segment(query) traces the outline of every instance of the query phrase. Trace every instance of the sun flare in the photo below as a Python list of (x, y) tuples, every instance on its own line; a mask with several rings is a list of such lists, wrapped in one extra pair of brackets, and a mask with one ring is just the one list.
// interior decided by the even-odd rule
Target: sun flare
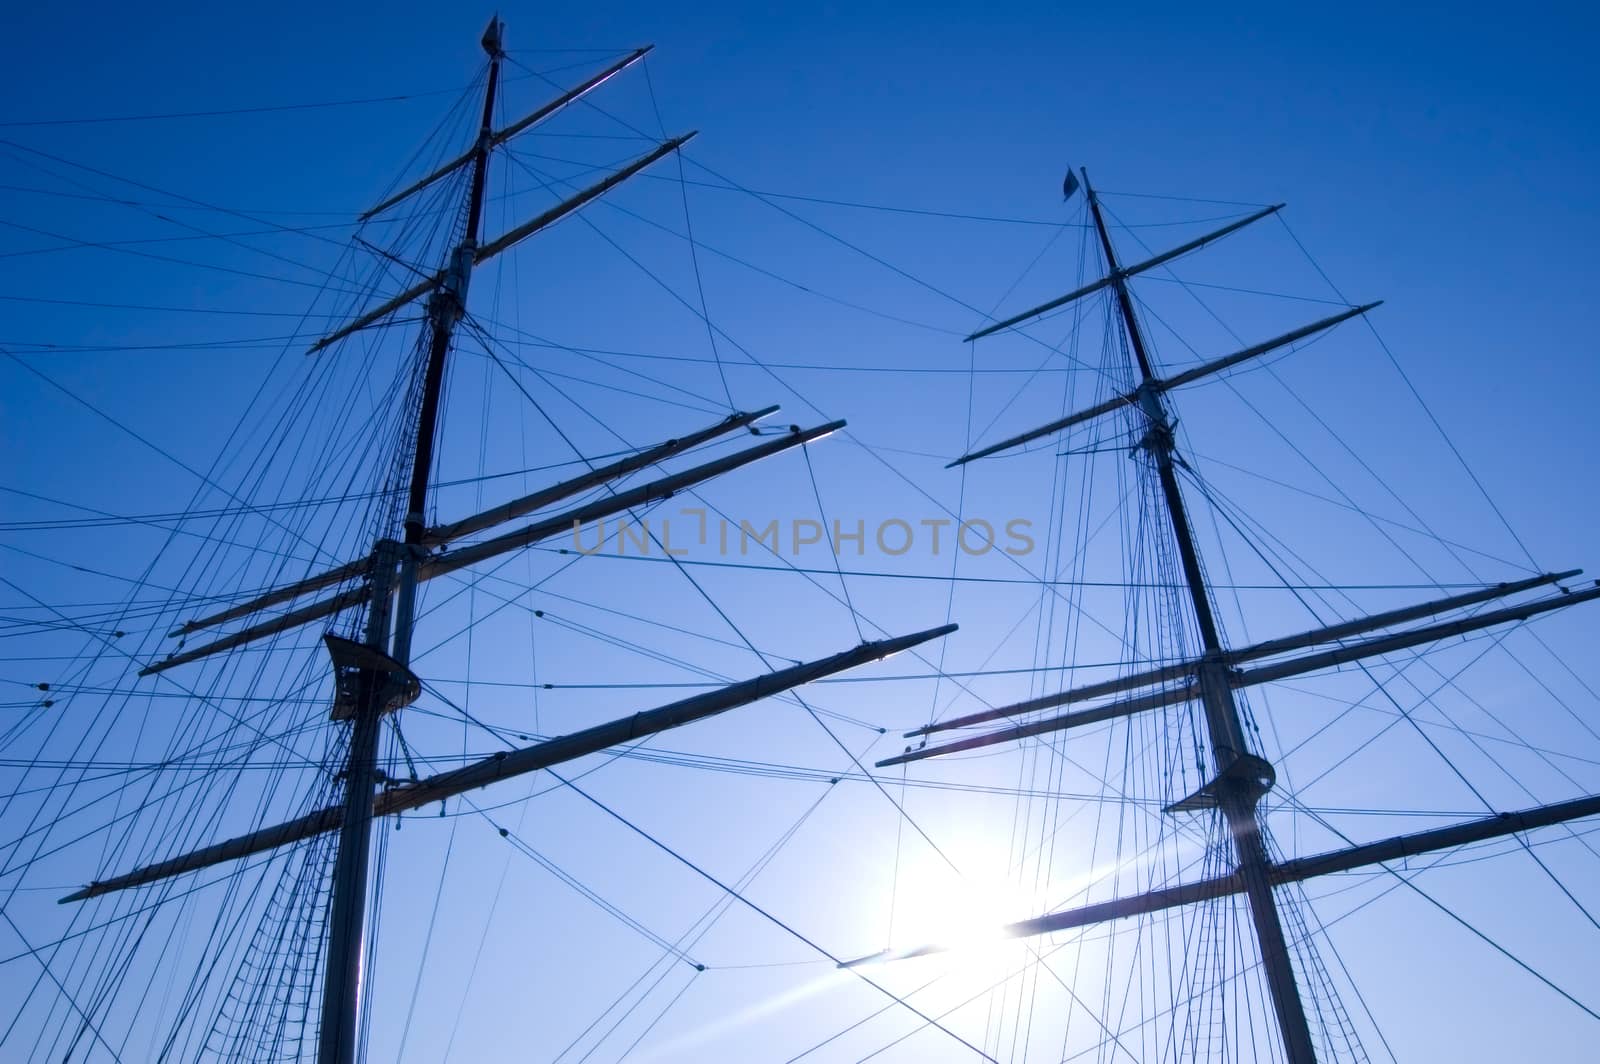
[(1037, 913), (1037, 898), (1011, 884), (977, 884), (931, 878), (902, 883), (896, 893), (889, 948), (893, 951), (911, 950), (932, 946), (945, 950), (969, 951), (1009, 940), (1008, 926)]

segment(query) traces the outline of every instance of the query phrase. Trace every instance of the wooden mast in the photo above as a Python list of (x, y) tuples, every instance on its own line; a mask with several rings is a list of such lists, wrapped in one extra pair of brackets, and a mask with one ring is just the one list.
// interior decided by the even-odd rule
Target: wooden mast
[(475, 258), (482, 215), (488, 157), (493, 130), (493, 113), (502, 62), (501, 36), (503, 25), (495, 16), (486, 30), (481, 43), (491, 59), (477, 143), (474, 151), (466, 221), (462, 239), (455, 249), (444, 282), (435, 289), (428, 302), (431, 343), (419, 416), (405, 527), (406, 544), (419, 544), (424, 533), (424, 513), (435, 440), (439, 399), (454, 326), (463, 316), (467, 291)]
[[(875, 763), (881, 769), (1052, 733), (1194, 701), (1201, 701), (1207, 721), (1216, 775), (1196, 792), (1166, 807), (1167, 814), (1220, 807), (1233, 836), (1239, 864), (1234, 872), (1049, 913), (997, 929), (1002, 939), (1043, 935), (1244, 893), (1249, 903), (1286, 1057), (1293, 1064), (1315, 1061), (1314, 1049), (1272, 888), (1600, 815), (1600, 794), (1586, 796), (1276, 863), (1267, 854), (1255, 806), (1276, 782), (1273, 765), (1246, 747), (1232, 690), (1276, 681), (1529, 619), (1582, 602), (1600, 601), (1600, 581), (1576, 590), (1561, 585), (1581, 570), (1546, 573), (1333, 624), (1235, 649), (1222, 645), (1174, 466), (1179, 465), (1165, 393), (1323, 331), (1380, 305), (1359, 305), (1267, 341), (1165, 378), (1155, 375), (1126, 283), (1128, 278), (1198, 248), (1278, 210), (1274, 206), (1131, 267), (1119, 267), (1098, 199), (1084, 172), (1083, 182), (1108, 268), (1106, 277), (972, 334), (969, 341), (1014, 327), (1093, 293), (1111, 288), (1143, 380), (1136, 388), (1076, 413), (968, 453), (950, 463), (953, 468), (1133, 407), (1142, 413), (1147, 429), (1138, 446), (1153, 455), (1203, 645), (1199, 657), (935, 722), (905, 733), (907, 738), (924, 737), (1008, 718), (1009, 726), (930, 747), (926, 742)], [(1352, 641), (1348, 639), (1407, 624), (1554, 584), (1558, 593), (1518, 604)], [(885, 951), (845, 962), (841, 967), (918, 957), (951, 948), (944, 943), (897, 951)], [(1032, 717), (1040, 710), (1092, 701), (1098, 704), (1050, 717)], [(1250, 669), (1238, 668), (1246, 662), (1279, 659)]]
[(304, 816), (103, 880), (60, 900), (70, 903), (160, 881), (337, 831), (338, 841), (330, 900), (318, 1047), (318, 1064), (353, 1064), (358, 1056), (372, 821), (525, 773), (532, 772), (707, 718), (948, 635), (955, 624), (859, 644), (825, 658), (803, 661), (672, 703), (494, 756), (401, 788), (383, 780), (377, 765), (382, 718), (417, 699), (422, 685), (409, 667), (417, 585), (633, 507), (650, 503), (766, 457), (824, 438), (846, 425), (840, 420), (770, 436), (758, 444), (622, 489), (445, 554), (443, 546), (630, 475), (763, 419), (778, 407), (731, 413), (718, 423), (465, 518), (429, 528), (425, 518), (444, 378), (455, 326), (463, 319), (471, 269), (582, 207), (679, 148), (696, 134), (673, 137), (588, 188), (493, 239), (479, 244), (488, 157), (494, 147), (599, 85), (649, 51), (642, 48), (546, 106), (497, 133), (491, 125), (500, 78), (503, 24), (495, 17), (481, 39), (490, 64), (479, 132), (473, 150), (368, 213), (368, 217), (470, 161), (472, 167), (464, 226), (444, 269), (329, 334), (310, 349), (312, 354), (384, 319), (414, 299), (427, 298), (427, 354), (417, 418), (401, 436), (412, 441), (412, 467), (402, 540), (379, 538), (368, 556), (272, 589), (245, 602), (181, 626), (175, 637), (252, 615), (340, 584), (343, 590), (140, 670), (142, 677), (363, 606), (368, 608), (363, 642), (325, 634), (337, 681), (332, 719), (351, 722), (343, 801)]
[(346, 797), (330, 900), (318, 1053), (319, 1064), (354, 1064), (359, 1030), (373, 804), (382, 717), (394, 704), (396, 675), (407, 675), (417, 580), (417, 564), (425, 531), (425, 513), (445, 366), (456, 324), (461, 320), (476, 252), (502, 59), (502, 25), (497, 15), (490, 20), (481, 42), (490, 62), (477, 141), (474, 149), (465, 227), (442, 280), (427, 302), (430, 342), (416, 432), (403, 544), (382, 540), (375, 546), (366, 644), (380, 655), (391, 649), (389, 623), (391, 586), (398, 566), (399, 580), (392, 647), (393, 670), (368, 662), (350, 667), (356, 692), (345, 780)]
[(1113, 292), (1143, 380), (1136, 398), (1150, 425), (1142, 443), (1154, 460), (1204, 651), (1197, 673), (1216, 776), (1215, 795), (1234, 840), (1240, 878), (1247, 898), (1288, 1064), (1316, 1064), (1309, 1026), (1268, 872), (1271, 865), (1255, 810), (1262, 792), (1253, 774), (1230, 772), (1241, 759), (1250, 758), (1233, 693), (1227, 681), (1227, 666), (1193, 532), (1174, 468), (1175, 437), (1159, 390), (1150, 385), (1159, 380), (1152, 367), (1125, 278), (1119, 265), (1097, 197), (1083, 169), (1083, 183), (1106, 262)]

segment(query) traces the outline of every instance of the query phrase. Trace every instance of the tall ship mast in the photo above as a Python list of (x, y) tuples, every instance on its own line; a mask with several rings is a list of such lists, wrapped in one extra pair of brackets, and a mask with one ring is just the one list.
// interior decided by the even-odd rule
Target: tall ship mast
[[(1100, 279), (971, 334), (969, 343), (1011, 328), (1109, 289), (1120, 330), (1115, 341), (1133, 356), (1135, 387), (1101, 403), (963, 455), (950, 464), (963, 465), (1121, 413), (1132, 422), (1131, 438), (1159, 484), (1159, 501), (1176, 550), (1198, 648), (1187, 660), (945, 720), (907, 733), (919, 746), (876, 764), (887, 768), (1185, 705), (1199, 705), (1206, 748), (1195, 766), (1207, 775), (1200, 787), (1162, 809), (1165, 815), (1211, 818), (1215, 833), (1233, 846), (1232, 868), (1225, 873), (1045, 915), (1005, 927), (1004, 935), (1029, 936), (1111, 922), (1242, 894), (1247, 907), (1283, 1059), (1299, 1064), (1343, 1057), (1335, 1041), (1343, 1031), (1313, 1028), (1275, 888), (1600, 815), (1600, 794), (1529, 808), (1283, 861), (1274, 857), (1259, 804), (1276, 784), (1276, 770), (1247, 730), (1236, 691), (1367, 662), (1374, 658), (1513, 623), (1600, 598), (1600, 584), (1570, 588), (1579, 570), (1549, 573), (1353, 619), (1243, 647), (1225, 646), (1178, 472), (1187, 467), (1176, 445), (1171, 393), (1305, 340), (1380, 306), (1375, 302), (1351, 308), (1178, 373), (1157, 374), (1130, 291), (1129, 280), (1278, 212), (1282, 205), (1265, 208), (1203, 236), (1132, 265), (1121, 264), (1087, 171), (1080, 176), (1106, 270)], [(1315, 970), (1314, 943), (1301, 942), (1299, 968)], [(1474, 609), (1540, 590), (1547, 592), (1514, 605)], [(985, 727), (993, 729), (953, 740), (944, 733)], [(1069, 175), (1069, 195), (1081, 181)]]
[[(1180, 326), (1218, 314), (1177, 272), (1278, 223), (1283, 205), (1239, 205), (1171, 242), (1139, 249), (1086, 169), (1067, 172), (1062, 234), (1080, 238), (1079, 277), (1030, 309), (962, 307), (972, 330), (933, 342), (962, 351), (966, 429), (932, 411), (931, 367), (764, 362), (711, 316), (704, 256), (899, 326), (922, 323), (817, 289), (695, 237), (689, 189), (737, 193), (882, 266), (881, 258), (791, 212), (788, 200), (683, 162), (694, 132), (667, 135), (640, 48), (565, 65), (561, 83), (516, 61), (498, 16), (483, 30), (480, 76), (404, 177), (361, 216), (337, 266), (316, 271), (317, 299), (209, 469), (174, 460), (199, 486), (183, 510), (7, 522), (13, 536), (137, 528), (154, 556), (116, 603), (20, 602), (29, 691), (4, 735), (5, 1010), (0, 1055), (31, 1060), (621, 1059), (1315, 1061), (1410, 1059), (1416, 1031), (1483, 1021), (1423, 1008), (1430, 955), (1396, 950), (1402, 976), (1347, 962), (1337, 924), (1394, 894), (1463, 936), (1506, 983), (1581, 1025), (1600, 1021), (1589, 988), (1480, 923), (1421, 875), (1480, 863), (1554, 925), (1598, 932), (1588, 833), (1600, 809), (1590, 687), (1540, 636), (1541, 621), (1592, 616), (1600, 581), (1466, 547), (1409, 509), (1386, 518), (1333, 484), (1259, 477), (1307, 507), (1329, 505), (1323, 555), (1370, 535), (1425, 575), (1351, 585), (1229, 495), (1228, 457), (1184, 417), (1192, 398), (1237, 386), (1335, 347), (1382, 305), (1328, 297), (1312, 316), (1202, 354)], [(527, 269), (600, 319), (683, 313), (702, 357), (555, 343), (506, 296)], [(933, 436), (938, 453), (870, 444), (808, 397), (795, 372), (891, 373), (907, 444)], [(1571, 746), (1533, 736), (1472, 684), (1488, 656), (1501, 655), (1570, 722)], [(656, 288), (654, 303), (564, 276), (573, 231), (599, 239)], [(687, 251), (690, 277), (675, 286), (591, 219), (604, 206)], [(659, 136), (617, 117), (601, 101), (628, 78), (642, 79)], [(147, 449), (155, 446), (20, 351), (12, 362)], [(535, 78), (553, 94), (507, 121), (507, 85)], [(1200, 307), (1180, 322), (1141, 289), (1169, 281)], [(556, 149), (527, 142), (580, 115), (601, 122)], [(93, 557), (72, 564), (30, 546), (26, 557), (104, 578)], [(1458, 562), (1468, 579), (1438, 579), (1423, 552)], [(1333, 469), (1260, 417), (1318, 476)], [(1417, 792), (1444, 780), (1456, 804), (1438, 810)], [(849, 505), (900, 506), (858, 523)], [(1249, 594), (1286, 593), (1264, 612)]]

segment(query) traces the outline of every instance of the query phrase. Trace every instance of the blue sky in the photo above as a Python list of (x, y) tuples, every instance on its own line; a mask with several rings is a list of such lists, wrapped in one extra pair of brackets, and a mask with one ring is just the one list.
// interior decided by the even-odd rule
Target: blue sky
[[(1113, 581), (1152, 569), (1118, 539), (1153, 534), (1109, 516), (1131, 481), (1121, 453), (1054, 461), (1051, 448), (954, 473), (940, 460), (1094, 400), (1097, 379), (1060, 355), (1102, 366), (1101, 318), (1061, 319), (969, 349), (959, 337), (984, 319), (1049, 298), (1101, 269), (1059, 181), (1066, 165), (1088, 166), (1130, 261), (1268, 202), (1290, 208), (1180, 268), (1140, 290), (1156, 350), (1167, 366), (1213, 356), (1332, 311), (1325, 301), (1387, 299), (1372, 318), (1265, 370), (1179, 396), (1181, 444), (1208, 485), (1297, 551), (1290, 568), (1352, 591), (1317, 603), (1325, 616), (1428, 598), (1428, 588), (1593, 563), (1594, 307), (1589, 297), (1597, 123), (1591, 10), (1232, 9), (847, 5), (785, 9), (560, 4), (508, 9), (507, 120), (608, 55), (650, 41), (657, 51), (595, 99), (647, 133), (700, 130), (681, 173), (671, 160), (605, 201), (478, 274), (474, 310), (545, 376), (523, 375), (548, 424), (476, 349), (454, 363), (439, 478), (528, 468), (652, 441), (775, 401), (785, 424), (849, 417), (852, 435), (732, 476), (705, 495), (737, 518), (1022, 516), (1084, 558), (1029, 557), (1026, 573)], [(118, 429), (11, 360), (0, 363), (7, 607), (122, 602), (137, 573), (197, 596), (267, 581), (276, 561), (241, 549), (251, 535), (288, 550), (265, 523), (227, 525), (242, 544), (222, 551), (138, 525), (30, 531), (14, 523), (83, 517), (63, 502), (129, 515), (228, 505), (184, 466), (255, 502), (288, 500), (302, 474), (332, 492), (404, 346), (400, 334), (314, 365), (299, 350), (353, 303), (318, 293), (319, 270), (349, 271), (345, 227), (260, 234), (260, 228), (337, 226), (418, 170), (404, 161), (463, 143), (459, 123), (428, 139), (480, 66), (475, 41), (489, 12), (428, 6), (105, 9), (60, 5), (15, 11), (0, 65), (0, 171), (0, 344), (119, 423)], [(734, 880), (805, 818), (746, 896), (840, 956), (942, 933), (951, 908), (1030, 916), (1127, 839), (1178, 844), (1125, 805), (1101, 821), (1070, 796), (1109, 787), (1152, 801), (1177, 788), (1182, 715), (1086, 735), (1083, 745), (912, 770), (927, 786), (827, 780), (854, 767), (814, 717), (777, 703), (669, 736), (663, 748), (728, 759), (717, 772), (675, 763), (585, 761), (595, 795), (717, 876)], [(1076, 621), (1037, 586), (847, 577), (813, 549), (814, 579), (709, 566), (693, 572), (715, 609), (671, 566), (611, 559), (520, 558), (484, 587), (437, 599), (421, 673), (437, 686), (405, 728), (415, 750), (436, 757), (494, 749), (445, 699), (514, 732), (558, 733), (681, 696), (680, 683), (761, 671), (743, 637), (776, 659), (824, 655), (870, 635), (962, 622), (948, 649), (876, 673), (980, 672), (972, 697), (993, 703), (1039, 693), (1053, 678), (996, 672), (1120, 660), (1119, 637), (1154, 655), (1179, 638), (1154, 626), (1161, 597), (1082, 589), (1074, 603), (1107, 627)], [(656, 934), (674, 938), (724, 896), (577, 795), (542, 777), (390, 836), (377, 964), (373, 1059), (551, 1059), (592, 1020), (661, 951), (502, 840), (499, 825)], [(1342, 997), (1374, 1058), (1427, 1059), (1573, 1058), (1594, 1023), (1390, 877), (1314, 894)], [(1497, 809), (1595, 790), (1593, 623), (1574, 614), (1536, 629), (1575, 671), (1561, 672), (1527, 632), (1481, 662), (1475, 645), (1444, 652), (1437, 676), (1382, 674)], [(676, 965), (594, 1058), (703, 1059), (782, 1060), (878, 1009), (885, 1000), (750, 911), (734, 905), (693, 953), (707, 973)], [(1251, 696), (1285, 786), (1359, 840), (1483, 813), (1447, 765), (1352, 678)], [(6, 779), (28, 787), (27, 757), (85, 758), (77, 737), (95, 736), (101, 760), (143, 761), (194, 734), (231, 735), (227, 720), (134, 683), (114, 658), (81, 673), (52, 656), (83, 653), (81, 631), (7, 639), (5, 712), (21, 714), (37, 681), (84, 688), (8, 740)], [(1592, 927), (1525, 854), (1428, 872), (1427, 890), (1587, 1003)], [(496, 164), (488, 234), (551, 201), (538, 186), (640, 153), (606, 117), (583, 111), (523, 141), (521, 162)], [(1092, 1022), (1040, 968), (949, 1023), (993, 1054), (1040, 1060), (1092, 1036)], [(821, 687), (807, 702), (889, 732), (825, 717), (862, 762), (895, 752), (897, 731), (978, 704), (926, 678)], [(52, 889), (165, 851), (158, 836), (118, 852), (98, 807), (62, 823), (100, 832), (2, 883), (32, 945), (66, 933)], [(1198, 508), (1224, 626), (1240, 640), (1312, 625), (1234, 533)], [(299, 763), (275, 796), (244, 771), (231, 798), (178, 796), (156, 808), (210, 842), (318, 777)], [(1026, 956), (1014, 948), (882, 975), (930, 1011), (950, 1006)], [(171, 1004), (218, 903), (204, 892), (172, 919), (171, 963), (142, 957)], [(1002, 559), (931, 556), (857, 561), (901, 576), (1015, 579), (1025, 572)], [(893, 1010), (808, 1059), (858, 1060), (918, 1025)], [(442, 490), (439, 513), (462, 513), (554, 472)], [(1571, 886), (1593, 881), (1593, 854), (1571, 838), (1538, 853)], [(1098, 1002), (1108, 946), (1089, 942), (1058, 956)], [(923, 1029), (884, 1059), (968, 1060), (957, 1041)], [(1287, 810), (1273, 824), (1286, 852), (1336, 845), (1328, 832)], [(157, 1038), (120, 998), (104, 1018), (140, 1060)], [(40, 974), (4, 933), (0, 981), (20, 995)], [(360, 548), (354, 508), (319, 529), (331, 557)], [(890, 794), (969, 875), (960, 886), (900, 819)], [(291, 710), (307, 755), (325, 736), (313, 698)], [(11, 839), (55, 798), (24, 798), (0, 816)], [(541, 343), (690, 360), (598, 363)], [(276, 682), (321, 675), (311, 632)], [(246, 678), (208, 671), (186, 681), (225, 700)], [(153, 624), (129, 627), (139, 661), (167, 650)], [(771, 779), (730, 770), (757, 760), (808, 770)], [(44, 251), (63, 235), (168, 257), (92, 248)], [(1383, 526), (1313, 499), (1340, 490)], [(701, 254), (637, 216), (681, 232), (686, 202)], [(53, 1017), (26, 1011), (16, 1056)], [(1151, 872), (1129, 863), (1111, 885), (1136, 890)], [(1340, 697), (1365, 707), (1318, 733)], [(89, 952), (59, 963), (92, 986)], [(727, 182), (791, 200), (707, 188)], [(120, 119), (215, 109), (211, 117)], [(694, 315), (702, 295), (719, 339)]]

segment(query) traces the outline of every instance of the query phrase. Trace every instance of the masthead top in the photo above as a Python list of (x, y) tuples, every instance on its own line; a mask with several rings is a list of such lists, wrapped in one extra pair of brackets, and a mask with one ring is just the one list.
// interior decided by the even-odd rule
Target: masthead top
[(489, 22), (481, 39), (481, 43), (484, 50), (490, 57), (497, 58), (503, 54), (502, 43), (504, 24), (498, 17), (497, 12)]

